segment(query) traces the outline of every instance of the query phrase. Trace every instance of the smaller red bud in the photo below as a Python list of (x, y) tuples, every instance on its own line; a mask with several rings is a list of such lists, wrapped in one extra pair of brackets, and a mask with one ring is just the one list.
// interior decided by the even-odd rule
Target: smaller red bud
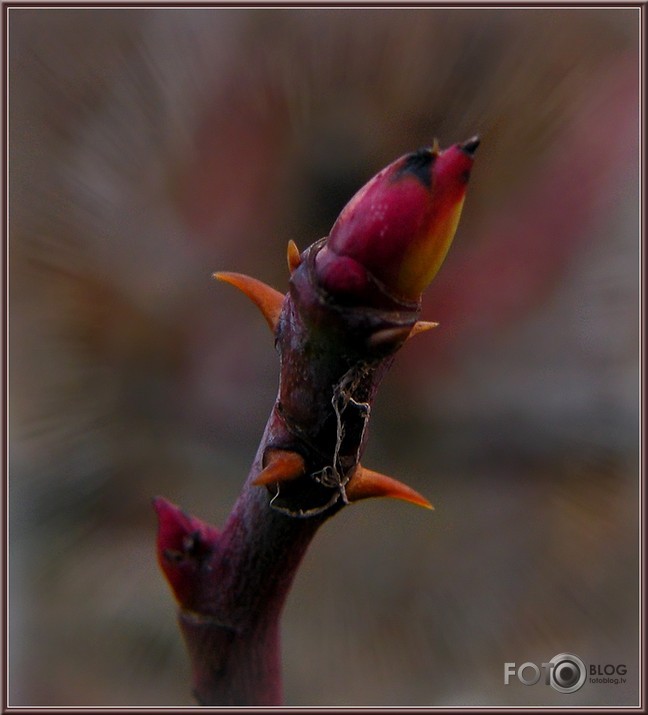
[(454, 145), (440, 152), (436, 144), (401, 157), (382, 170), (357, 192), (340, 214), (316, 260), (318, 279), (331, 294), (362, 296), (373, 279), (381, 283), (388, 292), (406, 300), (419, 300), (422, 292), (440, 268), (454, 236), (460, 217), (468, 181), (479, 139), (476, 137), (464, 143)]
[(197, 608), (195, 599), (200, 590), (198, 575), (201, 571), (203, 561), (209, 558), (216, 545), (219, 535), (218, 530), (196, 518), (187, 514), (178, 507), (161, 497), (156, 497), (152, 502), (158, 518), (158, 528), (157, 545), (158, 561), (171, 587), (178, 602), (183, 608), (191, 610)]

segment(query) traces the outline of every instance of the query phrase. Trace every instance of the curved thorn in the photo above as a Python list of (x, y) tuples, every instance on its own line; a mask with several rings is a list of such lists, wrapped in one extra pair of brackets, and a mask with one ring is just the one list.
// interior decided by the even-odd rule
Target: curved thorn
[(403, 500), (433, 510), (433, 505), (420, 494), (413, 489), (393, 478), (365, 468), (359, 465), (345, 488), (347, 499), (351, 502), (373, 497), (389, 497)]
[(284, 295), (270, 286), (258, 280), (243, 274), (231, 272), (216, 272), (212, 276), (218, 280), (229, 283), (240, 290), (255, 303), (262, 313), (273, 332), (275, 331), (281, 311), (284, 299)]
[(412, 328), (408, 336), (408, 340), (409, 339), (419, 334), (427, 331), (436, 327), (438, 327), (439, 323), (426, 321), (417, 321)]
[(268, 450), (267, 457), (267, 464), (252, 483), (255, 486), (264, 486), (272, 483), (290, 481), (302, 476), (305, 472), (305, 463), (303, 457), (297, 453), (291, 451), (278, 449)]
[(287, 248), (287, 260), (289, 271), (291, 274), (298, 268), (301, 263), (301, 258), (299, 250), (296, 244), (293, 240), (289, 240)]

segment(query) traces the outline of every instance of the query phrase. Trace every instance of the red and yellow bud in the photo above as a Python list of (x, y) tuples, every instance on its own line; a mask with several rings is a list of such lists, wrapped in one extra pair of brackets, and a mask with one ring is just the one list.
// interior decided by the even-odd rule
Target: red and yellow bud
[(359, 190), (342, 211), (317, 259), (317, 275), (324, 287), (333, 294), (362, 295), (371, 279), (379, 281), (389, 292), (407, 300), (416, 300), (440, 268), (454, 236), (460, 217), (468, 181), (479, 139), (475, 137), (465, 143), (454, 145), (440, 152), (436, 145), (401, 157), (381, 171)]

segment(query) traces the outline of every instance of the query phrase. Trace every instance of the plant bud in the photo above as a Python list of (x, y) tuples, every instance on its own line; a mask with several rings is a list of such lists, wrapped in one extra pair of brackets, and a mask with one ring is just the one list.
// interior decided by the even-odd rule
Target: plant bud
[(317, 277), (324, 288), (335, 295), (363, 298), (372, 282), (378, 282), (389, 293), (406, 300), (419, 300), (422, 292), (440, 268), (454, 236), (460, 217), (468, 181), (479, 139), (475, 137), (462, 144), (456, 144), (441, 152), (436, 145), (401, 157), (382, 170), (357, 192), (341, 212), (316, 260)]

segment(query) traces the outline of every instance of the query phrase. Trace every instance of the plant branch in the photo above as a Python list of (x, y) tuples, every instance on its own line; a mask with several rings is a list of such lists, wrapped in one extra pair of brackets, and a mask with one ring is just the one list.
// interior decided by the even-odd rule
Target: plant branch
[[(240, 274), (222, 273), (215, 276), (238, 287), (255, 302), (272, 328), (281, 363), (279, 391), (246, 482), (222, 531), (188, 515), (161, 497), (153, 501), (159, 518), (158, 559), (179, 604), (179, 622), (191, 660), (194, 695), (203, 705), (276, 705), (282, 702), (279, 648), (279, 624), (283, 605), (304, 553), (321, 524), (351, 502), (371, 496), (391, 496), (432, 508), (421, 495), (398, 481), (364, 468), (360, 463), (366, 445), (368, 424), (376, 391), (399, 349), (409, 337), (434, 326), (419, 322), (421, 274), (409, 248), (400, 259), (410, 277), (394, 271), (394, 259), (383, 267), (363, 256), (367, 234), (376, 233), (376, 225), (362, 226), (363, 214), (342, 214), (328, 238), (317, 242), (300, 255), (294, 244), (289, 244), (290, 290), (285, 297), (268, 286)], [(403, 202), (421, 206), (429, 234), (439, 242), (438, 213), (448, 225), (448, 213), (464, 195), (443, 193), (450, 175), (455, 182), (470, 169), (475, 139), (440, 153), (436, 148), (404, 157), (379, 174), (378, 190), (396, 188), (395, 211)], [(437, 263), (439, 258), (426, 243), (423, 247), (428, 262)], [(351, 243), (341, 234), (350, 220), (353, 229)], [(448, 244), (447, 227), (439, 251), (444, 254)], [(429, 210), (434, 198), (442, 202), (434, 213)], [(391, 241), (398, 248), (398, 235)]]

